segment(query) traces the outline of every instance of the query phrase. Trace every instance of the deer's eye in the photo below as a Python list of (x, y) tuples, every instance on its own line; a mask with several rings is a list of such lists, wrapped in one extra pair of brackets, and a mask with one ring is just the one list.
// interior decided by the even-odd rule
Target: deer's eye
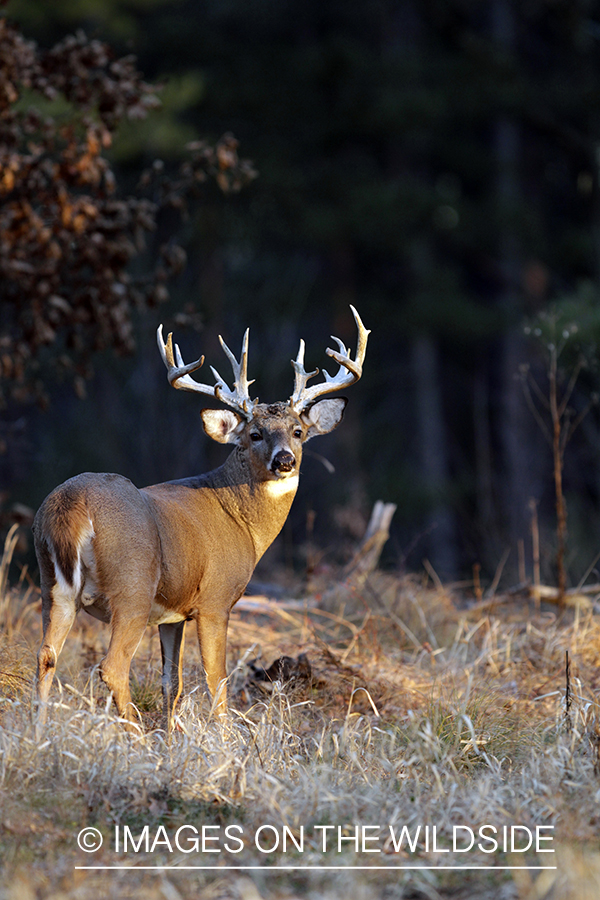
[(299, 439), (302, 438), (303, 433), (302, 430), (303, 429), (297, 428), (294, 432), (294, 437)]
[(257, 442), (261, 440), (262, 440), (262, 435), (259, 431), (254, 431), (250, 433), (250, 437), (253, 442)]

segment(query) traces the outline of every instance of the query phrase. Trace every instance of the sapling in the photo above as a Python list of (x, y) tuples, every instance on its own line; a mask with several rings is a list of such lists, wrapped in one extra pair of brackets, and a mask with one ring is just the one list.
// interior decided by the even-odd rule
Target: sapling
[(576, 385), (582, 371), (587, 365), (586, 357), (580, 349), (568, 373), (559, 368), (559, 358), (578, 333), (578, 326), (573, 323), (563, 326), (557, 312), (539, 316), (538, 325), (525, 327), (525, 333), (538, 338), (546, 356), (547, 364), (547, 386), (542, 386), (532, 372), (529, 364), (521, 365), (520, 376), (526, 402), (552, 451), (553, 461), (553, 476), (555, 492), (557, 598), (559, 606), (563, 607), (566, 589), (566, 570), (565, 561), (567, 534), (567, 510), (563, 487), (564, 460), (566, 447), (576, 430), (598, 399), (597, 394), (591, 394), (588, 402), (578, 412), (571, 404)]

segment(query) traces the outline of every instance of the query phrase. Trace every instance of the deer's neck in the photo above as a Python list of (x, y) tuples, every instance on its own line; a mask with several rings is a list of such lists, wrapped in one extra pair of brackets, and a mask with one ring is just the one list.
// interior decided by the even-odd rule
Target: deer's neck
[(261, 557), (280, 532), (288, 516), (298, 485), (298, 475), (280, 479), (262, 480), (255, 480), (245, 464), (243, 456), (234, 451), (223, 465), (206, 476), (207, 486), (215, 490), (222, 508), (250, 533), (256, 552), (256, 562)]

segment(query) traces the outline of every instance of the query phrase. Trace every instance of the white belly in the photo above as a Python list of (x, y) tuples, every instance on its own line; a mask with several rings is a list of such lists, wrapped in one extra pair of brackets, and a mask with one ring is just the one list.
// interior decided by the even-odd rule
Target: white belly
[(169, 609), (163, 605), (155, 598), (152, 603), (148, 624), (151, 625), (172, 624), (180, 622), (186, 619), (186, 616), (175, 610)]

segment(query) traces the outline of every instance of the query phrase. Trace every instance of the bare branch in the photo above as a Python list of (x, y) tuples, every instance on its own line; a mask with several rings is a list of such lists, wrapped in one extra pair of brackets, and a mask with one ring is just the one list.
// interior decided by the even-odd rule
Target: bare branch
[(558, 408), (558, 413), (561, 418), (564, 414), (574, 389), (580, 373), (586, 361), (581, 357), (580, 357), (571, 374), (567, 387)]
[(552, 437), (547, 426), (533, 400), (529, 387), (529, 382), (523, 379), (522, 382), (523, 394), (528, 407), (548, 443), (552, 448), (553, 444)]

